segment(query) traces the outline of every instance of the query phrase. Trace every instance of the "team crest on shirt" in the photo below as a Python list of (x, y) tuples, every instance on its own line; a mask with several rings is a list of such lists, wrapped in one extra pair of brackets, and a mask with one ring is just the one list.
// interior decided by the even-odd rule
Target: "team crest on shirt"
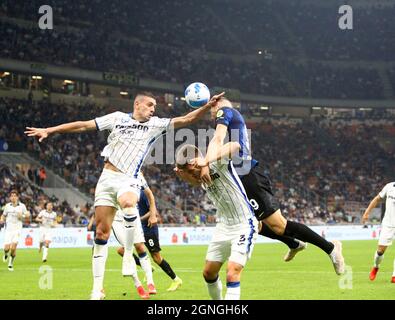
[(218, 118), (224, 115), (224, 111), (223, 110), (219, 110), (216, 115), (217, 119)]

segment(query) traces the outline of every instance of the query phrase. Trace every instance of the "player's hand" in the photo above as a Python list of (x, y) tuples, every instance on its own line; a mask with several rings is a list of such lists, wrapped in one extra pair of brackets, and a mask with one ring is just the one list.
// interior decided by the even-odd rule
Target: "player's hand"
[(190, 164), (196, 167), (200, 167), (202, 168), (208, 166), (208, 162), (203, 158), (199, 157), (200, 158), (195, 158), (190, 160), (189, 163)]
[(363, 223), (367, 222), (369, 218), (369, 214), (366, 212), (365, 212), (362, 217), (362, 223)]
[(43, 128), (26, 127), (27, 130), (24, 132), (27, 136), (34, 137), (36, 137), (35, 136), (39, 138), (39, 142), (41, 142), (46, 138), (49, 136), (47, 129)]
[(221, 92), (220, 94), (216, 95), (213, 96), (207, 104), (206, 106), (213, 107), (215, 107), (216, 104), (221, 97), (225, 95), (225, 92)]
[(155, 211), (153, 215), (151, 211), (148, 219), (148, 227), (153, 227), (156, 223), (157, 225), (158, 221), (156, 211)]
[(212, 184), (211, 175), (210, 177), (209, 167), (207, 166), (201, 168), (200, 178), (202, 182), (209, 186)]

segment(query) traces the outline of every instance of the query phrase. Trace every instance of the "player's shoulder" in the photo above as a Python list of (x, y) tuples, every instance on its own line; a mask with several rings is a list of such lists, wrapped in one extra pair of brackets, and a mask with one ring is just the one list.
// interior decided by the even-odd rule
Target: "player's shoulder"
[(393, 182), (389, 182), (391, 183), (386, 184), (385, 188), (386, 188), (390, 189), (395, 190), (395, 181)]
[(26, 205), (24, 203), (20, 202), (19, 201), (19, 206), (23, 208), (26, 208)]

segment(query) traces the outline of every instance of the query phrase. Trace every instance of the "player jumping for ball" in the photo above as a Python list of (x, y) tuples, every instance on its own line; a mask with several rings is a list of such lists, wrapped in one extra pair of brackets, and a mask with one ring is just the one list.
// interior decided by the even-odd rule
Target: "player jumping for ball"
[[(108, 251), (107, 242), (111, 232), (111, 227), (117, 207), (121, 208), (124, 216), (126, 233), (125, 242), (125, 253), (123, 259), (123, 270), (127, 270), (127, 265), (132, 255), (133, 245), (133, 233), (131, 229), (138, 215), (137, 204), (140, 193), (137, 177), (145, 159), (155, 141), (171, 128), (178, 128), (187, 126), (199, 120), (223, 94), (214, 96), (206, 105), (185, 115), (171, 119), (167, 118), (159, 118), (154, 115), (157, 104), (155, 98), (150, 92), (138, 93), (134, 100), (132, 113), (115, 112), (87, 121), (78, 121), (47, 128), (41, 128), (27, 127), (25, 133), (31, 137), (38, 137), (40, 143), (49, 136), (58, 133), (78, 133), (95, 130), (102, 131), (106, 130), (110, 131), (106, 145), (101, 154), (104, 158), (105, 162), (104, 168), (96, 187), (95, 194), (95, 208), (96, 234), (92, 259), (93, 283), (93, 288), (90, 299), (97, 300), (104, 298), (103, 282)], [(153, 214), (149, 219), (150, 223), (155, 224), (158, 220)]]
[(296, 252), (302, 249), (306, 245), (298, 240), (314, 244), (326, 253), (327, 253), (333, 264), (335, 271), (338, 275), (344, 273), (344, 259), (342, 253), (342, 246), (340, 242), (336, 240), (332, 242), (327, 241), (305, 225), (285, 219), (281, 212), (280, 207), (274, 196), (270, 179), (265, 173), (259, 162), (252, 158), (251, 154), (250, 145), (245, 122), (241, 114), (233, 108), (231, 102), (223, 96), (211, 110), (212, 119), (216, 121), (216, 127), (214, 136), (210, 142), (208, 148), (206, 158), (194, 160), (194, 164), (202, 168), (201, 177), (202, 181), (209, 184), (211, 179), (209, 172), (208, 159), (211, 159), (224, 144), (224, 140), (227, 133), (232, 141), (236, 141), (240, 144), (241, 148), (238, 154), (234, 157), (236, 165), (236, 169), (245, 189), (249, 200), (253, 207), (256, 218), (264, 223), (260, 223), (261, 228), (259, 234), (282, 241), (288, 245), (290, 249), (285, 259), (286, 261), (292, 259)]

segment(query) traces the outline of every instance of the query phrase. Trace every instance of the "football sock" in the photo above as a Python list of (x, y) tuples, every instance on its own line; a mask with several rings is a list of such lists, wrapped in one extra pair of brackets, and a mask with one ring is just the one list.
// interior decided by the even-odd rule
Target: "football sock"
[(299, 244), (299, 241), (291, 237), (283, 235), (279, 235), (277, 234), (272, 230), (264, 223), (262, 223), (262, 228), (260, 232), (258, 233), (261, 235), (269, 238), (278, 240), (286, 244), (290, 249), (294, 249), (298, 248)]
[(149, 284), (154, 284), (153, 279), (152, 272), (152, 268), (150, 260), (146, 252), (143, 252), (145, 253), (139, 254), (140, 262), (141, 266), (144, 271), (146, 275), (148, 285)]
[(379, 268), (379, 266), (382, 261), (384, 257), (384, 254), (379, 254), (376, 250), (374, 258), (374, 267)]
[(161, 263), (159, 265), (164, 272), (173, 280), (176, 278), (176, 274), (174, 272), (171, 267), (165, 259), (163, 259)]
[(49, 248), (45, 246), (43, 250), (43, 256), (42, 260), (47, 260), (48, 252)]
[(16, 256), (11, 254), (11, 258), (9, 259), (8, 266), (11, 267), (13, 266), (13, 262), (14, 262)]
[(240, 282), (227, 282), (227, 291), (225, 296), (225, 300), (240, 300)]
[(92, 268), (94, 280), (93, 287), (93, 291), (101, 291), (103, 288), (103, 283), (105, 270), (105, 266), (108, 253), (107, 241), (105, 240), (96, 239), (95, 241), (92, 260)]
[(310, 243), (318, 247), (328, 254), (332, 252), (334, 248), (334, 244), (326, 240), (322, 237), (306, 226), (306, 225), (287, 220), (287, 224), (283, 235), (290, 237), (298, 239), (302, 241)]
[(141, 266), (140, 261), (136, 254), (133, 253), (133, 257), (135, 261), (136, 265), (137, 265)]
[(222, 300), (222, 283), (218, 275), (217, 278), (214, 280), (205, 280), (207, 285), (208, 291), (211, 298), (211, 299), (216, 300)]

